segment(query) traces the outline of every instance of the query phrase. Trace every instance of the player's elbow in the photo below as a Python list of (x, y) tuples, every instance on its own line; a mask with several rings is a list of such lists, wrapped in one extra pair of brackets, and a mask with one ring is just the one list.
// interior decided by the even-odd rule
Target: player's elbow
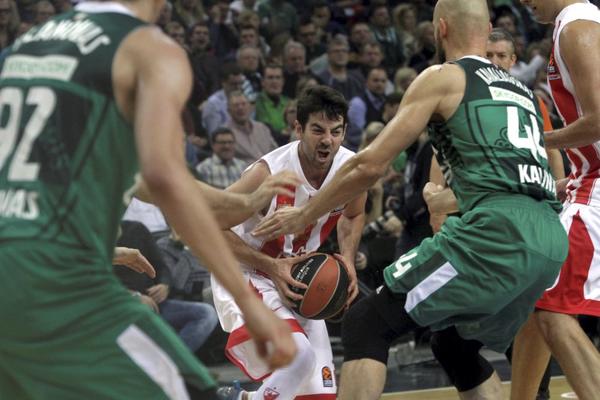
[(178, 191), (177, 185), (178, 181), (177, 179), (178, 173), (172, 166), (156, 163), (142, 168), (142, 177), (152, 198), (167, 196)]
[(354, 173), (358, 175), (361, 181), (368, 182), (372, 184), (376, 182), (380, 178), (384, 175), (387, 170), (387, 165), (384, 163), (375, 162), (362, 154), (356, 155), (355, 161), (351, 167)]

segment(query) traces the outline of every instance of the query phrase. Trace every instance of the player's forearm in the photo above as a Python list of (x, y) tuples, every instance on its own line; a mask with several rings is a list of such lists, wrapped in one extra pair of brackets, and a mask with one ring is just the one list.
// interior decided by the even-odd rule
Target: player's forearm
[(161, 209), (171, 224), (196, 256), (202, 260), (207, 267), (230, 293), (238, 303), (245, 301), (251, 293), (243, 278), (237, 262), (228, 246), (212, 213), (203, 198), (203, 194), (194, 183), (192, 176), (187, 177), (187, 172), (182, 167), (181, 171), (166, 174), (168, 177), (146, 180), (153, 200)]
[(271, 262), (272, 258), (265, 254), (253, 248), (241, 239), (238, 235), (231, 231), (225, 231), (224, 234), (226, 239), (236, 258), (243, 264), (261, 271), (268, 274), (271, 272)]
[(340, 218), (337, 225), (337, 233), (340, 250), (341, 255), (347, 259), (353, 261), (356, 255), (360, 241), (365, 221), (365, 214), (362, 213), (350, 218), (343, 215)]
[(559, 180), (565, 178), (565, 174), (563, 160), (559, 149), (548, 149), (547, 151), (549, 167), (555, 180)]
[(304, 220), (307, 225), (314, 222), (321, 216), (341, 205), (349, 202), (370, 187), (384, 174), (387, 169), (387, 164), (383, 163), (366, 162), (363, 151), (343, 164), (330, 183), (318, 193), (319, 194), (309, 201), (302, 211)]
[(564, 128), (545, 133), (544, 140), (546, 147), (550, 149), (561, 149), (581, 147), (592, 144), (600, 139), (600, 115), (592, 113), (581, 117), (570, 125)]
[(246, 220), (257, 211), (253, 206), (250, 195), (219, 190), (197, 180), (198, 186), (202, 193), (208, 205), (213, 212), (222, 229), (227, 229), (239, 224)]

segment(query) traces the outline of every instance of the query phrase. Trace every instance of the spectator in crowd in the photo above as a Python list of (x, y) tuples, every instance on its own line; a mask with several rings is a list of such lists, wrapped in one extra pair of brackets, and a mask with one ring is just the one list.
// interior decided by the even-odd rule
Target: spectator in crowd
[(0, 49), (3, 49), (7, 47), (12, 43), (16, 36), (17, 29), (19, 24), (18, 21), (18, 17), (15, 21), (15, 16), (19, 17), (14, 6), (12, 0), (0, 0)]
[(183, 48), (187, 51), (189, 51), (187, 44), (186, 37), (186, 30), (182, 24), (177, 21), (170, 21), (165, 27), (165, 33), (181, 46)]
[(183, 300), (201, 301), (208, 303), (212, 301), (212, 296), (210, 292), (210, 273), (198, 260), (181, 240), (180, 236), (173, 229), (170, 234), (158, 240), (156, 243), (160, 250), (164, 261), (170, 272), (172, 279), (172, 287)]
[(187, 29), (191, 27), (195, 24), (202, 21), (206, 21), (207, 18), (203, 8), (203, 2), (194, 0), (173, 0), (174, 8), (173, 13), (175, 19), (181, 22)]
[(369, 123), (378, 121), (383, 122), (382, 117), (385, 99), (385, 90), (387, 79), (387, 73), (383, 67), (377, 67), (370, 69), (367, 75), (366, 86), (362, 94), (351, 99), (348, 112), (348, 127), (345, 139), (345, 146), (356, 152), (360, 143), (363, 130)]
[(545, 69), (550, 51), (551, 43), (543, 42), (536, 42), (531, 44), (527, 47), (526, 54), (522, 54), (523, 58), (520, 57), (517, 51), (517, 61), (510, 71), (510, 73), (524, 83), (529, 86), (533, 85), (538, 71), (541, 69)]
[(358, 21), (350, 29), (349, 46), (350, 44), (350, 61), (354, 62), (358, 62), (360, 52), (364, 44), (370, 41), (375, 40), (375, 37), (368, 24), (365, 22)]
[(139, 298), (142, 303), (147, 305), (168, 322), (178, 333), (183, 342), (194, 352), (200, 348), (217, 325), (217, 315), (213, 307), (205, 303), (177, 300), (172, 298), (171, 284), (172, 280), (169, 269), (164, 262), (161, 252), (147, 228), (139, 222), (123, 221), (121, 225), (122, 233), (118, 241), (119, 245), (139, 249), (152, 265), (156, 272), (156, 278), (151, 278), (144, 274), (140, 274), (128, 268), (121, 266), (114, 266), (115, 274), (132, 293), (135, 297)]
[[(372, 68), (383, 67), (383, 50), (379, 42), (373, 39), (374, 40), (367, 41), (361, 48), (357, 65), (357, 70), (366, 81), (368, 73)], [(392, 82), (388, 78), (385, 89), (386, 94), (393, 92), (394, 86)], [(386, 74), (390, 75), (386, 69)]]
[(376, 40), (381, 44), (384, 51), (384, 64), (387, 69), (392, 70), (400, 66), (404, 65), (406, 59), (404, 53), (404, 47), (401, 39), (392, 25), (389, 11), (386, 5), (380, 3), (372, 5), (370, 12), (370, 16), (369, 20), (371, 29), (374, 33)]
[(288, 1), (282, 0), (265, 0), (258, 5), (258, 12), (261, 22), (261, 26), (264, 30), (266, 36), (269, 40), (279, 34), (288, 32), (292, 33), (296, 32), (298, 24), (297, 11)]
[(244, 80), (244, 76), (238, 66), (234, 64), (225, 64), (221, 70), (221, 79), (222, 89), (212, 94), (206, 101), (202, 107), (202, 125), (210, 137), (217, 128), (226, 124), (230, 119), (227, 104), (227, 100), (229, 93), (237, 90), (241, 90)]
[(47, 21), (55, 15), (56, 11), (54, 5), (50, 1), (46, 0), (42, 0), (37, 2), (34, 6), (34, 24), (37, 25), (42, 24)]
[(262, 76), (259, 71), (260, 65), (260, 52), (258, 48), (250, 45), (242, 45), (237, 52), (237, 63), (244, 76), (244, 81), (242, 85), (242, 91), (244, 92), (251, 103), (255, 102), (261, 89)]
[(417, 72), (413, 68), (407, 67), (402, 67), (404, 68), (399, 68), (396, 72), (394, 76), (394, 81), (395, 91), (398, 92), (405, 93), (408, 88), (417, 76)]
[(285, 107), (290, 99), (282, 94), (284, 82), (283, 68), (279, 65), (272, 64), (265, 67), (262, 82), (262, 90), (259, 94), (256, 103), (256, 120), (266, 124), (269, 128), (275, 132), (280, 132), (286, 125), (283, 114)]
[[(261, 64), (267, 57), (270, 53), (271, 50), (270, 47), (264, 39), (260, 36), (258, 27), (251, 24), (246, 23), (239, 26), (239, 36), (240, 46), (250, 46), (258, 48), (260, 50), (261, 58)], [(245, 15), (256, 15), (255, 13), (249, 12), (252, 14), (242, 14)]]
[(250, 11), (257, 12), (258, 10), (258, 2), (255, 0), (233, 0), (229, 5), (229, 10), (226, 23), (234, 23), (242, 12), (246, 11)]
[(516, 19), (515, 15), (507, 11), (496, 18), (495, 22), (494, 27), (503, 29), (510, 33), (513, 37), (519, 34), (517, 27)]
[(163, 214), (157, 206), (140, 200), (134, 197), (128, 206), (123, 217), (123, 221), (133, 221), (142, 223), (151, 233), (155, 239), (166, 236), (170, 232), (170, 228), (165, 219)]
[[(228, 108), (232, 118), (226, 126), (231, 129), (235, 137), (235, 156), (249, 164), (255, 161), (265, 154), (278, 147), (272, 136), (268, 127), (261, 122), (251, 120), (251, 105), (242, 91), (234, 91), (228, 95)], [(266, 69), (265, 74), (268, 73)]]
[[(224, 189), (240, 178), (243, 171), (249, 164), (235, 157), (235, 150), (236, 144), (235, 137), (231, 129), (226, 127), (220, 127), (212, 134), (211, 145), (213, 153), (212, 156), (206, 159), (196, 166), (198, 174), (198, 178), (202, 181), (212, 186), (220, 189)], [(237, 114), (234, 110), (233, 115)]]
[(427, 0), (409, 0), (411, 4), (415, 7), (417, 14), (417, 22), (432, 21), (433, 19), (433, 9), (432, 5), (427, 3)]
[(171, 2), (170, 1), (166, 1), (157, 20), (156, 24), (164, 30), (167, 24), (173, 20), (173, 6)]
[(323, 84), (329, 86), (342, 93), (346, 99), (350, 99), (361, 94), (363, 90), (363, 82), (359, 74), (354, 71), (349, 71), (347, 67), (349, 60), (349, 46), (346, 37), (342, 35), (338, 35), (329, 41), (327, 53), (328, 65), (327, 69), (316, 77)]
[(409, 66), (416, 70), (419, 73), (436, 62), (435, 60), (436, 52), (435, 44), (434, 27), (430, 21), (420, 22), (416, 31), (416, 53), (410, 58)]
[(232, 61), (235, 57), (235, 52), (239, 45), (238, 36), (234, 29), (233, 25), (226, 23), (227, 11), (223, 9), (222, 2), (217, 2), (212, 4), (209, 10), (209, 28), (211, 44), (215, 54), (221, 61)]
[(273, 136), (278, 146), (282, 146), (292, 141), (297, 139), (295, 133), (295, 125), (297, 117), (297, 101), (294, 99), (288, 102), (284, 110), (284, 118), (286, 122), (286, 127), (278, 134)]
[(417, 12), (415, 7), (411, 4), (400, 4), (394, 8), (392, 14), (394, 27), (402, 43), (404, 50), (405, 59), (409, 59), (418, 51), (417, 40)]
[(338, 34), (347, 34), (346, 29), (340, 24), (332, 19), (331, 16), (330, 4), (324, 0), (313, 0), (311, 3), (311, 11), (310, 18), (314, 24), (318, 31), (318, 35), (321, 42), (325, 42)]
[(297, 36), (297, 40), (304, 46), (306, 53), (306, 62), (310, 63), (314, 59), (326, 53), (326, 45), (319, 38), (316, 26), (315, 25), (310, 18), (305, 18), (300, 20)]
[(313, 75), (309, 74), (305, 74), (299, 78), (298, 83), (296, 88), (296, 92), (294, 98), (298, 98), (304, 90), (310, 87), (316, 86), (319, 84), (318, 81)]
[(190, 29), (188, 42), (189, 42), (189, 54), (193, 72), (194, 84), (191, 99), (192, 105), (196, 108), (213, 93), (219, 89), (219, 61), (211, 49), (210, 37), (208, 24), (205, 22), (198, 22)]
[(58, 14), (66, 12), (72, 9), (73, 7), (71, 0), (54, 0), (53, 3), (56, 13)]
[(304, 45), (297, 41), (290, 40), (285, 44), (283, 51), (284, 84), (282, 93), (287, 97), (292, 98), (295, 96), (298, 80), (302, 75), (306, 73), (307, 68), (306, 61), (306, 51)]

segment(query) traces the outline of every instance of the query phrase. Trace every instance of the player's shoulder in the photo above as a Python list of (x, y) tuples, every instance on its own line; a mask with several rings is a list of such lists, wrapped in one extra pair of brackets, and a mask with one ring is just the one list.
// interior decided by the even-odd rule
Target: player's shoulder
[(461, 86), (464, 86), (465, 76), (465, 71), (458, 64), (452, 63), (444, 63), (430, 66), (418, 75), (418, 76), (413, 83), (414, 86), (420, 90), (429, 90), (441, 93), (449, 91), (453, 88)]
[(137, 56), (149, 64), (148, 60), (157, 61), (163, 60), (168, 61), (178, 60), (182, 58), (187, 58), (185, 50), (159, 28), (153, 25), (145, 25), (132, 32), (123, 42), (122, 46), (123, 50), (133, 56)]

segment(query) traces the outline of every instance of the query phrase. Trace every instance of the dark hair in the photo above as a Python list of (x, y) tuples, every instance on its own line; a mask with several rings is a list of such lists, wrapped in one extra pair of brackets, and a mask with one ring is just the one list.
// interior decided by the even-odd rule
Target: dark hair
[(327, 118), (334, 120), (341, 116), (345, 125), (347, 122), (347, 118), (348, 104), (343, 95), (336, 90), (324, 85), (318, 85), (305, 89), (300, 95), (297, 104), (297, 119), (303, 130), (305, 127), (311, 114), (318, 113), (324, 113)]
[(502, 28), (494, 28), (491, 32), (488, 38), (490, 42), (494, 43), (502, 41), (506, 41), (511, 44), (513, 53), (515, 53), (516, 49), (515, 41), (512, 35), (506, 30)]
[(376, 70), (380, 70), (386, 73), (386, 80), (387, 78), (387, 70), (382, 66), (376, 66), (374, 67), (369, 67), (366, 72), (365, 75), (367, 81), (372, 71)]
[(401, 103), (404, 93), (398, 92), (393, 92), (385, 97), (385, 99), (384, 104), (388, 105), (397, 104)]
[(210, 141), (213, 145), (216, 141), (218, 136), (227, 134), (236, 137), (231, 129), (227, 127), (222, 126), (217, 128), (213, 131)]
[(230, 76), (236, 75), (240, 75), (243, 73), (242, 72), (239, 66), (235, 63), (227, 63), (223, 65), (222, 64), (222, 68), (220, 72), (220, 76), (221, 82), (224, 82), (228, 80)]

